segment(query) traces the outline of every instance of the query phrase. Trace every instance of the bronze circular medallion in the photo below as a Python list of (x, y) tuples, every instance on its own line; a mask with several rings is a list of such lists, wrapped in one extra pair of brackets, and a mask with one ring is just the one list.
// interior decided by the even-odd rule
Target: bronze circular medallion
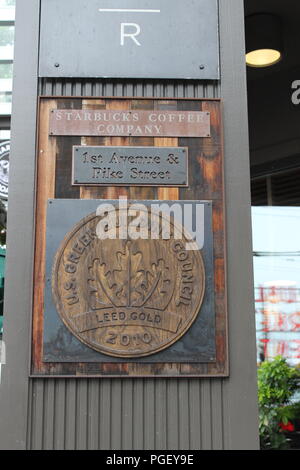
[[(162, 240), (161, 231), (156, 239), (133, 239), (120, 239), (119, 224), (114, 233), (112, 228), (106, 228), (107, 239), (99, 238), (98, 224), (101, 219), (94, 212), (80, 221), (64, 239), (55, 257), (52, 278), (52, 287), (55, 304), (59, 314), (66, 327), (82, 342), (94, 350), (111, 356), (123, 358), (136, 358), (150, 355), (167, 348), (185, 334), (197, 317), (203, 300), (205, 285), (205, 274), (203, 261), (200, 250), (186, 250), (186, 243), (190, 241), (186, 234), (179, 239), (177, 229), (181, 234), (182, 226), (171, 221), (169, 235)], [(116, 209), (117, 221), (122, 215), (122, 209)], [(157, 222), (162, 223), (164, 217), (157, 215)], [(150, 222), (150, 213), (146, 217)]]

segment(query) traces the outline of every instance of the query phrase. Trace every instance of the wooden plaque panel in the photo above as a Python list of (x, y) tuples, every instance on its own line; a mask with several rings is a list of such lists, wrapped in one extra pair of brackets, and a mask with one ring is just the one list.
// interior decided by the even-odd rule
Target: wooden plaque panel
[[(228, 376), (227, 315), (226, 286), (223, 160), (221, 108), (221, 100), (146, 99), (98, 98), (64, 98), (42, 97), (39, 104), (38, 145), (37, 157), (36, 216), (35, 258), (33, 312), (31, 374), (35, 376), (72, 376), (76, 377), (89, 376), (122, 377), (215, 377)], [(123, 195), (132, 200), (164, 200), (168, 201), (185, 200), (211, 201), (212, 205), (215, 317), (216, 361), (212, 363), (141, 363), (137, 362), (107, 363), (84, 363), (74, 362), (52, 363), (43, 361), (44, 295), (46, 264), (46, 212), (49, 199), (116, 199)], [(189, 154), (189, 187), (185, 188), (124, 186), (98, 187), (90, 186), (71, 186), (72, 166), (72, 147), (78, 145), (98, 146), (179, 147), (187, 147)], [(211, 137), (201, 138), (116, 137), (49, 136), (49, 118), (51, 109), (108, 110), (203, 111), (209, 113), (211, 118)]]

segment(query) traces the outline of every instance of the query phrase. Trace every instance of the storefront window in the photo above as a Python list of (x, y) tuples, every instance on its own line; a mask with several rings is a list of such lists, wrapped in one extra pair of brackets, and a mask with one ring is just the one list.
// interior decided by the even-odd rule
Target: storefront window
[(14, 21), (15, 15), (15, 0), (0, 0), (0, 16), (2, 21)]
[(0, 130), (0, 142), (3, 141), (5, 141), (10, 140), (11, 132), (10, 130)]
[(0, 0), (0, 341), (1, 339), (3, 324), (3, 315), (4, 273), (6, 250), (6, 217), (8, 190), (9, 160), (10, 142), (10, 119), (12, 104), (12, 89), (13, 69), (15, 17), (15, 0)]
[(12, 61), (13, 59), (13, 51), (14, 49), (13, 45), (14, 37), (14, 27), (12, 26), (0, 26), (0, 52), (1, 60), (4, 61)]
[(14, 51), (14, 21), (15, 13), (14, 0), (0, 0), (0, 18), (1, 22), (0, 31), (0, 116), (7, 116), (11, 114), (12, 90), (13, 59)]
[(299, 238), (300, 228), (300, 207), (256, 207), (252, 209), (253, 221), (254, 269), (257, 342), (257, 361), (271, 360), (280, 355), (286, 359), (290, 365), (296, 366), (300, 364), (300, 242)]

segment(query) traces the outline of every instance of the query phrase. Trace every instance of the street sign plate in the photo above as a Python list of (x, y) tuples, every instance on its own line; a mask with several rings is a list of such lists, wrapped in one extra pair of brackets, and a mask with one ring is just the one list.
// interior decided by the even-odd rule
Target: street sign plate
[(188, 149), (180, 147), (120, 147), (98, 146), (73, 146), (73, 152), (72, 185), (106, 185), (113, 186), (117, 185), (156, 186), (187, 186), (188, 182), (188, 178), (187, 174), (188, 168)]

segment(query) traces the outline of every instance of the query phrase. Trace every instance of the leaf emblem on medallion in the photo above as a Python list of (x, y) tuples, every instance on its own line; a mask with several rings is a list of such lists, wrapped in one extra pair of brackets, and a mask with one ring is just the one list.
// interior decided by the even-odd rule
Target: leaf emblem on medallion
[(105, 305), (111, 304), (117, 307), (151, 307), (152, 305), (161, 310), (165, 309), (171, 298), (174, 287), (169, 274), (171, 270), (162, 257), (152, 253), (147, 252), (139, 246), (139, 241), (119, 241), (111, 240), (110, 246), (115, 247), (114, 255), (105, 256), (105, 252), (99, 253), (99, 257), (94, 257), (89, 260), (88, 269), (89, 273), (88, 280), (88, 285), (91, 302), (91, 308), (95, 310), (101, 308)]

